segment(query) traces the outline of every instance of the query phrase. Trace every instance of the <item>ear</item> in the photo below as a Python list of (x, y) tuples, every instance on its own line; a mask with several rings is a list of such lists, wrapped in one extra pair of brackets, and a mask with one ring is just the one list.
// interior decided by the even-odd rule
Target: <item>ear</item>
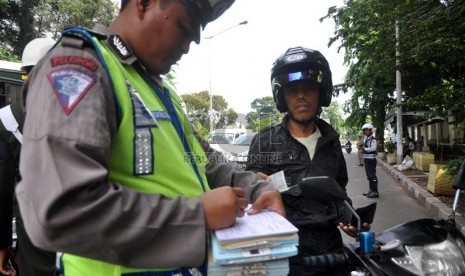
[(154, 4), (152, 3), (157, 2), (157, 0), (132, 0), (135, 1), (136, 8), (138, 17), (141, 18), (142, 18), (147, 9), (149, 5)]

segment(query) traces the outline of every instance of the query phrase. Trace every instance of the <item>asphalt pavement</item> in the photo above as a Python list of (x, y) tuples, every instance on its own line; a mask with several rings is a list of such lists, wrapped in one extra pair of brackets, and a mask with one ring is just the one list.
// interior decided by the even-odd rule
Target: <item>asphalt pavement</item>
[[(370, 203), (376, 201), (377, 207), (375, 218), (371, 226), (371, 230), (378, 234), (384, 230), (409, 221), (424, 218), (447, 219), (451, 213), (451, 208), (441, 202), (438, 198), (424, 190), (415, 183), (409, 179), (382, 160), (378, 159), (377, 171), (377, 175), (379, 183), (378, 188), (380, 196), (378, 199), (369, 199), (361, 194), (368, 191), (368, 181), (366, 178), (365, 168), (358, 166), (358, 157), (356, 149), (354, 147), (350, 155), (343, 149), (348, 171), (349, 181), (347, 188), (348, 195), (352, 199), (354, 208), (366, 206)], [(456, 216), (457, 227), (465, 234), (465, 218), (460, 216)]]

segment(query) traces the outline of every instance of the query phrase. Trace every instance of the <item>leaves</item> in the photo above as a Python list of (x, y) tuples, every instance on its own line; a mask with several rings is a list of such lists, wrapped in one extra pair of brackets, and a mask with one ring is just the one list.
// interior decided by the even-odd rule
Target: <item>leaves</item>
[(281, 121), (283, 115), (277, 110), (273, 99), (270, 95), (266, 97), (258, 98), (251, 102), (251, 108), (255, 111), (249, 112), (246, 116), (248, 126), (246, 127), (251, 129), (255, 132), (259, 132), (259, 131), (274, 125)]
[[(346, 121), (346, 127), (360, 126), (370, 117), (376, 128), (383, 128), (386, 114), (389, 109), (395, 107), (394, 92), (396, 88), (395, 72), (399, 69), (402, 74), (403, 101), (405, 108), (418, 108), (429, 111), (427, 117), (444, 116), (448, 110), (463, 109), (465, 105), (464, 81), (465, 47), (465, 6), (462, 1), (456, 0), (442, 1), (438, 0), (426, 1), (372, 0), (347, 0), (342, 8), (330, 7), (328, 14), (320, 20), (332, 18), (337, 26), (333, 36), (328, 44), (340, 43), (339, 48), (344, 48), (345, 52), (344, 62), (350, 66), (344, 82), (335, 87), (335, 94), (352, 91), (353, 96), (344, 106), (344, 111), (350, 114)], [(400, 29), (398, 41), (396, 37), (396, 20)], [(381, 132), (376, 136), (383, 137)], [(396, 50), (396, 41), (399, 46)]]
[(1, 52), (10, 52), (19, 59), (24, 48), (27, 43), (34, 38), (48, 36), (56, 39), (64, 28), (74, 26), (78, 26), (88, 28), (92, 28), (97, 22), (107, 26), (116, 14), (118, 8), (109, 0), (84, 0), (80, 1), (70, 0), (0, 0), (0, 35), (3, 39), (0, 43)]
[[(210, 110), (210, 95), (207, 91), (180, 95), (186, 106), (188, 118), (197, 126), (197, 129), (210, 130), (210, 115), (212, 116), (214, 125), (212, 129), (223, 128), (227, 125), (231, 125), (235, 123), (238, 116), (236, 112), (230, 108), (228, 110), (228, 105), (225, 99), (221, 96), (217, 95), (213, 95), (212, 100), (212, 104), (213, 110)], [(207, 130), (205, 134), (209, 134)]]

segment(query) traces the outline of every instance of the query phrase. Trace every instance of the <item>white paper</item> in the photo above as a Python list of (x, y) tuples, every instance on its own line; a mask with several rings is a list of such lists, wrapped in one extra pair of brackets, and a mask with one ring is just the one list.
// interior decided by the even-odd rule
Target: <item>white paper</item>
[(281, 170), (281, 171), (275, 173), (271, 175), (270, 174), (271, 182), (271, 183), (274, 187), (276, 189), (280, 192), (283, 192), (289, 189), (286, 182), (284, 174), (284, 171)]
[(267, 211), (263, 211), (254, 215), (245, 214), (243, 218), (237, 218), (235, 223), (232, 227), (215, 231), (215, 234), (219, 242), (249, 239), (254, 238), (277, 235), (297, 233), (298, 229), (284, 217), (275, 212)]

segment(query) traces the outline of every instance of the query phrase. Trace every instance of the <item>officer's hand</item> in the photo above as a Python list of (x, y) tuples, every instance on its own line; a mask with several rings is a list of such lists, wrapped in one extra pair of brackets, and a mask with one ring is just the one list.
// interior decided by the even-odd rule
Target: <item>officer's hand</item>
[(256, 173), (257, 177), (258, 177), (263, 180), (270, 182), (271, 181), (271, 177), (267, 175), (266, 174), (261, 172), (258, 172)]
[(263, 209), (265, 209), (276, 212), (282, 216), (285, 216), (285, 211), (281, 196), (281, 194), (276, 190), (271, 190), (263, 192), (262, 192), (257, 199), (253, 204), (251, 209), (246, 212), (251, 215), (255, 214), (259, 212)]
[(244, 209), (248, 206), (248, 201), (245, 197), (245, 191), (241, 188), (225, 186), (211, 190), (211, 191), (200, 196), (200, 200), (202, 201), (206, 220), (206, 225), (208, 230), (215, 230), (229, 227), (234, 224), (236, 217), (242, 217), (244, 214)]
[[(352, 237), (356, 237), (358, 231), (357, 227), (350, 225), (346, 225), (343, 223), (339, 223), (339, 225), (340, 229), (344, 231), (347, 234)], [(371, 226), (369, 223), (363, 223), (362, 226), (362, 230), (366, 231), (370, 230)]]
[(2, 248), (4, 249), (0, 249), (0, 274), (10, 276), (16, 276), (16, 273), (10, 262), (9, 257), (9, 248)]

